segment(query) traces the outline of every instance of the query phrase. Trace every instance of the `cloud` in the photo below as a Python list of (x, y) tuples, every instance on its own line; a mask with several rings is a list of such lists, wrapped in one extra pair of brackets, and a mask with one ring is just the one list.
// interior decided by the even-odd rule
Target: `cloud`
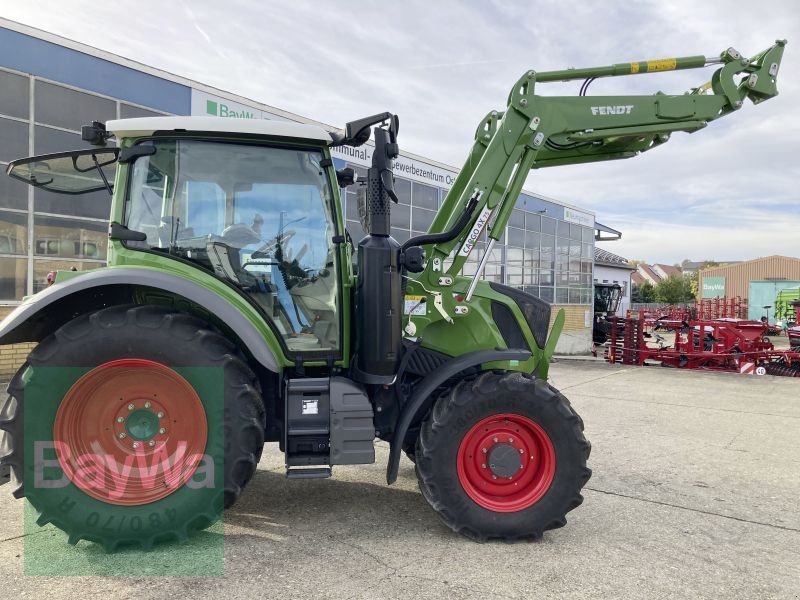
[[(800, 254), (800, 242), (788, 223), (798, 217), (796, 148), (800, 124), (794, 113), (800, 88), (800, 71), (795, 44), (800, 40), (800, 21), (794, 0), (762, 0), (756, 8), (744, 0), (699, 2), (687, 0), (589, 3), (577, 0), (554, 1), (426, 2), (415, 0), (391, 4), (360, 0), (322, 4), (308, 0), (285, 3), (257, 3), (240, 0), (169, 3), (141, 0), (134, 11), (123, 5), (73, 0), (65, 11), (63, 0), (40, 0), (34, 3), (4, 3), (0, 14), (153, 66), (336, 126), (360, 116), (388, 110), (401, 115), (401, 148), (458, 167), (467, 156), (478, 121), (491, 109), (503, 109), (510, 87), (527, 69), (545, 70), (608, 64), (678, 55), (716, 54), (733, 44), (747, 56), (761, 50), (779, 38), (790, 38), (779, 79), (780, 96), (756, 107), (750, 105), (694, 134), (675, 134), (668, 144), (630, 160), (533, 171), (525, 188), (595, 211), (599, 221), (623, 231), (623, 240), (610, 250), (663, 263), (687, 258), (747, 258), (761, 254)], [(589, 95), (680, 93), (709, 79), (713, 68), (595, 81)], [(575, 95), (581, 82), (542, 85), (536, 93)], [(85, 26), (87, 18), (110, 35), (97, 35), (98, 28)]]

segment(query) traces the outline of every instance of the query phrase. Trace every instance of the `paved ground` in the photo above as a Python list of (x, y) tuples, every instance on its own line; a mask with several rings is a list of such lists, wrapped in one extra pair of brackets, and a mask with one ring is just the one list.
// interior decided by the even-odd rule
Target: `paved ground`
[(114, 572), (115, 568), (145, 572), (174, 572), (182, 562), (208, 559), (204, 549), (220, 538), (221, 526), (182, 546), (171, 545), (149, 554), (127, 551), (106, 558), (90, 543), (69, 547), (60, 533), (48, 527), (24, 536), (21, 505), (0, 488), (0, 598), (133, 598), (196, 597), (258, 598), (800, 598), (800, 435), (800, 383), (796, 379), (682, 372), (658, 368), (626, 368), (566, 360), (552, 368), (553, 383), (564, 391), (585, 419), (593, 448), (590, 465), (595, 472), (585, 491), (585, 504), (570, 515), (567, 527), (549, 533), (538, 543), (476, 545), (449, 532), (439, 522), (418, 491), (411, 464), (404, 461), (398, 483), (390, 488), (383, 483), (386, 447), (380, 448), (378, 465), (336, 469), (334, 480), (285, 482), (279, 453), (271, 449), (246, 495), (224, 523), (224, 577), (124, 577), (23, 577), (26, 550), (46, 551), (47, 561), (36, 568), (61, 573), (67, 564), (79, 565), (82, 572)]

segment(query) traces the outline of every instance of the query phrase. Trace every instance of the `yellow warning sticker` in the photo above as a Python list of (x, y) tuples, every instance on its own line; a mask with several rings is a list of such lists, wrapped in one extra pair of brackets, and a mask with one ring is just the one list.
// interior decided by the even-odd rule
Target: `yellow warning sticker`
[(647, 61), (647, 72), (667, 71), (676, 69), (677, 65), (677, 59), (673, 58), (669, 59), (663, 59)]
[(639, 73), (640, 69), (640, 66), (638, 62), (633, 62), (635, 63), (630, 63), (630, 72), (631, 74), (635, 74)]
[(426, 296), (406, 295), (404, 298), (404, 315), (426, 315)]

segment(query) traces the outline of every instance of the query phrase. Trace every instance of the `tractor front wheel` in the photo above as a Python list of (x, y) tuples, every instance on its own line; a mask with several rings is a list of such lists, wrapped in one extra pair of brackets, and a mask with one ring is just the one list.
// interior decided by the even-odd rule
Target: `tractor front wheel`
[(416, 468), (420, 486), (424, 496), (450, 528), (477, 541), (528, 539), (539, 539), (545, 530), (561, 527), (566, 523), (565, 514), (582, 503), (581, 489), (592, 474), (586, 465), (591, 446), (583, 435), (583, 423), (566, 398), (545, 382), (517, 372), (502, 373), (488, 372), (477, 377), (461, 381), (438, 399), (428, 417), (423, 423), (416, 447)]
[(26, 497), (40, 514), (38, 524), (52, 523), (67, 533), (71, 544), (83, 538), (101, 544), (109, 551), (124, 543), (136, 543), (147, 549), (160, 540), (183, 539), (194, 530), (205, 528), (236, 500), (254, 472), (264, 445), (264, 410), (257, 379), (233, 344), (198, 318), (155, 306), (117, 306), (76, 318), (39, 343), (9, 387), (9, 395), (0, 410), (4, 455), (0, 462), (10, 465), (21, 486), (14, 495)]

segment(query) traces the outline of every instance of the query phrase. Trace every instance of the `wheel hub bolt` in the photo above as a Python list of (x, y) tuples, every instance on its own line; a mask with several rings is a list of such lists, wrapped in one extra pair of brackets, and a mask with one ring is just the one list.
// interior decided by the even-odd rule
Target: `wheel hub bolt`
[(160, 419), (164, 417), (164, 413), (163, 412), (159, 412), (157, 415), (158, 418)]
[(152, 447), (155, 445), (155, 441), (151, 440), (148, 443), (149, 446)]
[(124, 439), (126, 436), (126, 434), (124, 433), (120, 433), (119, 436), (120, 439)]
[(135, 407), (133, 403), (129, 403), (127, 409), (128, 407), (128, 410), (132, 411)]
[(519, 449), (519, 453), (522, 454), (524, 453), (524, 450), (523, 449)]
[(482, 448), (482, 451), (485, 455), (487, 452), (487, 448)]
[(133, 444), (133, 448), (135, 449), (139, 448), (139, 444), (138, 442), (134, 442)]
[(124, 417), (121, 417), (121, 416), (117, 418), (117, 422), (120, 423), (124, 422)]
[(482, 464), (482, 468), (485, 469), (487, 468), (487, 466), (484, 462), (484, 464)]
[(497, 476), (496, 475), (492, 475), (492, 479), (495, 480), (497, 479)]
[(146, 408), (150, 408), (151, 406), (151, 402), (147, 401), (144, 406)]
[(512, 437), (509, 437), (508, 440), (509, 443), (513, 443), (513, 441), (514, 441)]
[(166, 433), (166, 429), (164, 428), (160, 428), (159, 431), (160, 434), (164, 434)]
[(498, 441), (499, 441), (497, 437), (494, 437), (493, 440), (494, 443), (498, 443)]

